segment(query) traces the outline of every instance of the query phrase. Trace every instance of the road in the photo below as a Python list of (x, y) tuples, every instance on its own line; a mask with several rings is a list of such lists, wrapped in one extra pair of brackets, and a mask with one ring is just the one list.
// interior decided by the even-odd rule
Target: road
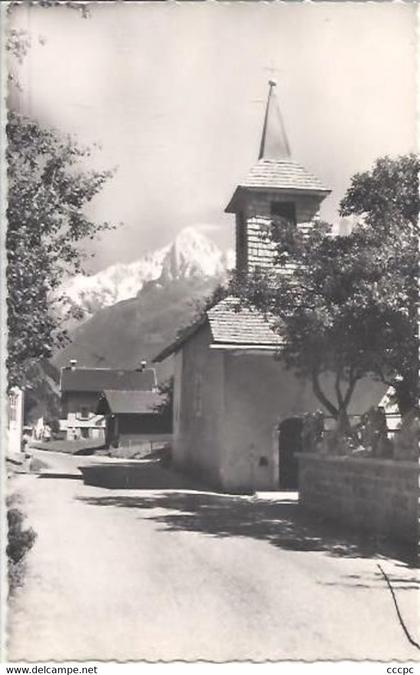
[[(355, 542), (301, 515), (296, 503), (286, 497), (262, 498), (247, 496), (235, 497), (179, 487), (165, 490), (112, 490), (86, 486), (78, 477), (77, 466), (91, 459), (38, 451), (37, 455), (51, 464), (51, 477), (20, 475), (13, 479), (13, 488), (23, 495), (24, 507), (39, 538), (28, 556), (26, 583), (9, 604), (9, 660), (210, 660), (215, 661), (238, 660), (326, 659), (419, 660), (420, 651), (410, 645), (398, 621), (391, 595), (377, 567), (378, 558), (370, 543)], [(405, 623), (413, 636), (419, 641), (418, 600), (419, 579), (417, 571), (397, 558), (381, 557), (381, 564), (391, 578)]]

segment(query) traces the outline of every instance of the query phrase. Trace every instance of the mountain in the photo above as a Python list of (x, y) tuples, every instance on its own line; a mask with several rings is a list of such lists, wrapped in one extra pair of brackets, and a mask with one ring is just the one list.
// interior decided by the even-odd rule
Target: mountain
[(234, 265), (232, 252), (224, 253), (209, 239), (194, 227), (187, 227), (180, 232), (173, 243), (143, 256), (137, 261), (127, 264), (115, 264), (94, 275), (76, 275), (59, 291), (68, 298), (67, 308), (72, 305), (82, 311), (84, 321), (93, 316), (98, 310), (136, 296), (148, 282), (158, 280), (163, 284), (182, 279), (199, 279), (224, 276), (227, 268)]
[[(165, 284), (149, 281), (135, 298), (125, 300), (100, 310), (74, 330), (71, 335), (71, 343), (54, 357), (53, 362), (56, 367), (67, 365), (70, 359), (76, 359), (79, 366), (125, 368), (134, 368), (143, 360), (149, 361), (164, 347), (174, 340), (179, 329), (189, 324), (197, 313), (197, 305), (210, 295), (221, 278), (194, 278), (188, 279), (177, 279)], [(160, 380), (166, 379), (172, 372), (171, 364), (165, 363), (158, 367), (158, 375)]]
[[(85, 320), (70, 330), (71, 343), (54, 357), (53, 362), (56, 367), (62, 367), (75, 358), (80, 366), (124, 368), (134, 368), (143, 360), (150, 361), (158, 352), (175, 338), (179, 329), (189, 324), (197, 312), (197, 305), (210, 296), (216, 286), (226, 279), (227, 267), (233, 266), (232, 254), (225, 254), (211, 241), (196, 229), (186, 227), (172, 244), (128, 265), (115, 265), (91, 277), (77, 277), (67, 290), (68, 294), (85, 315)], [(159, 379), (166, 379), (171, 373), (171, 363), (158, 366)]]

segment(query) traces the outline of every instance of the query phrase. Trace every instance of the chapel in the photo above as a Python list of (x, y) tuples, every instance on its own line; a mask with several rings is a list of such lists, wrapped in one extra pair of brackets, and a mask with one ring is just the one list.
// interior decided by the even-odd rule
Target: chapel
[[(178, 339), (154, 358), (158, 362), (170, 357), (174, 359), (173, 462), (181, 469), (200, 476), (206, 483), (227, 491), (297, 489), (298, 467), (296, 454), (300, 449), (301, 418), (304, 413), (318, 411), (321, 407), (309, 381), (298, 376), (273, 356), (281, 349), (282, 338), (259, 311), (248, 308), (239, 308), (239, 299), (229, 296), (214, 305)], [(319, 217), (320, 204), (331, 192), (320, 180), (292, 157), (276, 93), (276, 83), (270, 81), (257, 162), (236, 188), (225, 211), (235, 215), (236, 261), (237, 272), (244, 273), (274, 265), (274, 243), (266, 236), (267, 228), (274, 221), (278, 227), (287, 222), (306, 232)], [(350, 413), (359, 414), (380, 400), (383, 394), (383, 386), (370, 382), (367, 386), (361, 386)], [(334, 383), (326, 381), (324, 385), (328, 393)]]

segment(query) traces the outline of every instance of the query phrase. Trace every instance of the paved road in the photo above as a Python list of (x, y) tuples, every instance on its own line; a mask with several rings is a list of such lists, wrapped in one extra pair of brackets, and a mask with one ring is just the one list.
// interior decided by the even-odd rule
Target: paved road
[[(78, 465), (91, 459), (49, 455), (54, 476), (61, 471), (66, 477), (17, 476), (12, 483), (23, 495), (33, 528), (39, 533), (36, 545), (29, 555), (26, 585), (15, 596), (9, 612), (9, 659), (14, 660), (143, 660), (204, 659), (218, 661), (231, 660), (330, 659), (419, 660), (420, 652), (409, 644), (398, 622), (392, 600), (366, 543), (352, 542), (302, 518), (292, 500), (232, 497), (185, 489), (159, 490), (110, 490), (86, 486), (75, 477)], [(413, 636), (419, 640), (418, 617), (418, 574), (397, 559), (385, 558), (380, 562), (393, 580), (402, 614)]]

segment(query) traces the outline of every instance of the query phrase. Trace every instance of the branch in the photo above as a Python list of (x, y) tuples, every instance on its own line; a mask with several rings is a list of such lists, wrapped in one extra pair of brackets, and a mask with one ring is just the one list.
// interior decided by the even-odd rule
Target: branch
[(341, 367), (337, 369), (336, 373), (335, 384), (335, 388), (337, 399), (339, 410), (342, 410), (344, 407), (344, 402), (342, 394), (340, 387), (340, 382), (342, 369)]
[(417, 641), (413, 639), (407, 628), (402, 616), (397, 600), (395, 593), (388, 576), (384, 571), (380, 564), (377, 565), (387, 584), (389, 590), (391, 594), (394, 605), (397, 615), (400, 624), (403, 630), (405, 635), (410, 643), (415, 647), (420, 650), (420, 645)]
[(358, 380), (358, 378), (350, 378), (350, 383), (348, 389), (344, 398), (343, 405), (344, 409), (347, 409), (348, 406), (354, 391), (355, 386)]
[(392, 387), (394, 386), (394, 382), (386, 379), (385, 375), (384, 375), (382, 370), (379, 366), (375, 365), (375, 368), (380, 380), (385, 384), (390, 387)]
[(336, 419), (338, 418), (339, 412), (337, 408), (327, 399), (324, 393), (321, 388), (319, 380), (319, 374), (318, 370), (314, 367), (312, 371), (312, 380), (313, 390), (315, 394), (319, 400), (333, 417)]

